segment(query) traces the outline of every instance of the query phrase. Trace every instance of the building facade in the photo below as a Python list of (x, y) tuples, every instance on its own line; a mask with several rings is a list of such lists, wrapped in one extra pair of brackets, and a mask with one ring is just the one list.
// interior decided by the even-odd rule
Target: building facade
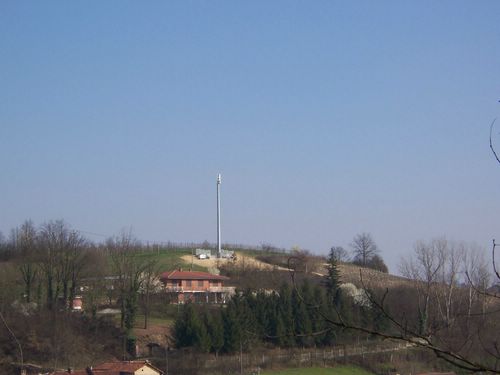
[(225, 303), (228, 298), (234, 293), (235, 287), (226, 287), (222, 284), (230, 278), (224, 276), (216, 275), (205, 272), (175, 270), (162, 273), (160, 279), (164, 284), (166, 292), (171, 294), (173, 303), (184, 303), (188, 302), (207, 303)]

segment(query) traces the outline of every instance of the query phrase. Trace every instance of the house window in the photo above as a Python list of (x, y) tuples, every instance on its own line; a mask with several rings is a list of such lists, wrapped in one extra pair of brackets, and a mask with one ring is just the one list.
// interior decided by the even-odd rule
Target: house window
[(204, 280), (198, 280), (198, 287), (203, 287), (203, 283), (204, 285), (203, 281)]
[(192, 285), (192, 281), (190, 280), (186, 280), (186, 285), (187, 287), (191, 287)]

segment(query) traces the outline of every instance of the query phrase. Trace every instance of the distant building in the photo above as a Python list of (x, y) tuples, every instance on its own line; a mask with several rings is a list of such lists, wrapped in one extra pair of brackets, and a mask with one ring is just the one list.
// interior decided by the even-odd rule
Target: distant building
[(83, 305), (82, 296), (78, 295), (74, 297), (72, 303), (72, 310), (75, 311), (83, 311)]
[(157, 368), (147, 361), (118, 361), (116, 362), (109, 362), (101, 364), (95, 367), (89, 367), (84, 370), (76, 370), (70, 369), (63, 371), (58, 371), (50, 373), (50, 375), (66, 375), (70, 374), (77, 375), (164, 375), (164, 372)]
[(202, 303), (225, 303), (228, 298), (234, 293), (235, 287), (224, 287), (222, 283), (230, 279), (227, 277), (203, 272), (175, 270), (162, 273), (159, 279), (164, 283), (167, 293), (171, 293), (173, 297), (173, 303), (197, 302)]
[(204, 249), (199, 248), (195, 249), (195, 254), (197, 258), (202, 259), (210, 259), (212, 255), (212, 254), (210, 249)]

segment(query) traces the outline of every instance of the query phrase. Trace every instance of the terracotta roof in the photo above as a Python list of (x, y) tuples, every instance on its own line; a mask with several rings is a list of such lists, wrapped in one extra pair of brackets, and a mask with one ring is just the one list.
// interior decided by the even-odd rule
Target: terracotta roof
[(143, 367), (147, 366), (155, 370), (160, 374), (163, 372), (157, 368), (146, 361), (121, 361), (119, 362), (110, 362), (101, 364), (95, 367), (93, 371), (95, 375), (119, 375), (120, 372), (133, 373)]
[(105, 371), (112, 372), (134, 372), (147, 364), (141, 361), (142, 362), (114, 362), (104, 363), (95, 367), (93, 370), (95, 372)]
[[(104, 363), (92, 368), (90, 371), (86, 370), (74, 370), (71, 374), (74, 375), (89, 375), (89, 373), (95, 375), (119, 375), (122, 373), (129, 373), (131, 374), (145, 366), (147, 366), (155, 370), (160, 374), (164, 374), (161, 370), (152, 365), (146, 361), (122, 361), (118, 362), (110, 362)], [(70, 373), (67, 371), (58, 371), (56, 372), (50, 374), (52, 375), (69, 375)]]
[(211, 274), (206, 272), (192, 271), (183, 271), (176, 270), (172, 271), (168, 271), (161, 274), (160, 277), (161, 280), (229, 280), (229, 278), (224, 276)]

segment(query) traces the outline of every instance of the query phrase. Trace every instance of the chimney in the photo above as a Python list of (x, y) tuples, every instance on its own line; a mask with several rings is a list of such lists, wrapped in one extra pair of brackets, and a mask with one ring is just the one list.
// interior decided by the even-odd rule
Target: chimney
[(25, 368), (21, 368), (20, 371), (20, 375), (27, 375), (27, 370)]
[(73, 373), (73, 369), (70, 367), (68, 367), (67, 371), (70, 375), (71, 374)]
[(94, 375), (93, 369), (92, 366), (90, 366), (86, 368), (87, 375)]

